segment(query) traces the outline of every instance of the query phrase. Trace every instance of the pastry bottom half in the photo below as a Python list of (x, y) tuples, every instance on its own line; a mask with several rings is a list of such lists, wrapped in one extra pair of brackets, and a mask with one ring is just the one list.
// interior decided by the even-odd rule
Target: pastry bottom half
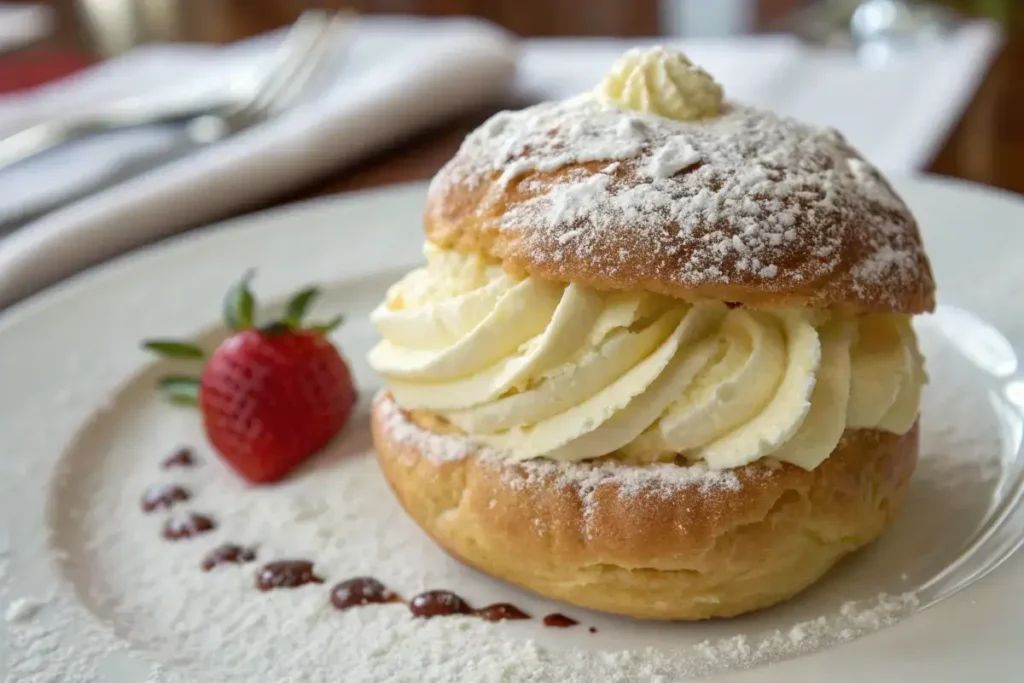
[(516, 462), (470, 446), (465, 436), (444, 433), (435, 421), (402, 412), (385, 392), (373, 404), (373, 439), (382, 471), (404, 509), (450, 555), (491, 575), (537, 593), (575, 606), (646, 619), (691, 620), (733, 616), (768, 607), (790, 598), (821, 578), (839, 559), (877, 538), (898, 515), (918, 456), (918, 425), (904, 435), (868, 430), (847, 430), (831, 455), (813, 472), (765, 459), (712, 477), (681, 464), (638, 465), (608, 461), (597, 463)]

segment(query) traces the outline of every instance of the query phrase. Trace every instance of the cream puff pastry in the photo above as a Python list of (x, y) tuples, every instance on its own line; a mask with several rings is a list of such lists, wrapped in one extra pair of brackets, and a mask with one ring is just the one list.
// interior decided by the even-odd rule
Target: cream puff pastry
[(626, 53), (595, 92), (493, 116), (470, 136), (430, 185), (425, 221), (427, 263), (394, 285), (372, 317), (382, 339), (369, 358), (388, 386), (374, 402), (373, 435), (382, 470), (401, 503), (416, 522), (452, 555), (496, 577), (574, 605), (644, 618), (693, 619), (731, 616), (772, 605), (808, 587), (842, 557), (876, 538), (898, 513), (917, 459), (918, 409), (925, 373), (910, 318), (934, 306), (934, 283), (915, 220), (881, 175), (836, 133), (728, 101), (712, 78), (677, 52), (659, 48)]

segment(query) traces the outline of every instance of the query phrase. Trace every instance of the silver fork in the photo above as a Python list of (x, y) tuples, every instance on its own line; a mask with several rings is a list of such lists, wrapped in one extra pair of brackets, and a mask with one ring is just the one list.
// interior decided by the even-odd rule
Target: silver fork
[(240, 92), (214, 102), (157, 107), (135, 98), (118, 101), (92, 113), (46, 121), (19, 132), (0, 141), (0, 169), (72, 140), (102, 132), (158, 124), (183, 124), (183, 138), (175, 145), (161, 152), (125, 163), (117, 171), (68, 195), (64, 195), (15, 215), (0, 219), (0, 235), (49, 212), (124, 181), (141, 173), (183, 157), (200, 147), (219, 141), (271, 118), (288, 108), (308, 88), (338, 44), (337, 38), (351, 15), (345, 12), (308, 11), (304, 13), (289, 30), (276, 51), (267, 70)]
[(224, 99), (202, 103), (188, 102), (176, 106), (154, 105), (136, 97), (116, 101), (96, 111), (49, 120), (30, 127), (0, 140), (0, 169), (34, 155), (72, 140), (101, 132), (162, 123), (181, 123), (208, 116), (222, 121), (228, 132), (241, 129), (265, 119), (274, 111), (284, 107), (306, 85), (330, 47), (330, 38), (337, 29), (344, 15), (315, 11), (309, 11), (300, 16), (284, 38), (275, 54), (270, 68), (258, 79), (241, 92), (235, 92)]

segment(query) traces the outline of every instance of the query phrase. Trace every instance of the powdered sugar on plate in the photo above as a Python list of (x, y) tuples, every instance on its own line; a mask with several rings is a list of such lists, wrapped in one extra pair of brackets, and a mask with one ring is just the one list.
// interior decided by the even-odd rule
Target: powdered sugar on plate
[(42, 603), (32, 598), (18, 598), (10, 603), (4, 613), (5, 619), (8, 623), (21, 623), (29, 620), (37, 614), (42, 607)]
[[(820, 648), (834, 640), (865, 632), (854, 616), (880, 609), (874, 599), (815, 623), (782, 627), (783, 637), (735, 622), (732, 635), (707, 641), (694, 635), (713, 633), (712, 628), (647, 624), (595, 614), (553, 603), (492, 582), (447, 558), (414, 527), (391, 497), (367, 448), (365, 406), (348, 435), (335, 450), (279, 485), (253, 490), (243, 485), (206, 452), (200, 467), (168, 473), (159, 467), (165, 448), (143, 457), (130, 444), (102, 439), (92, 444), (104, 449), (105, 458), (67, 471), (66, 505), (78, 504), (82, 517), (59, 522), (58, 540), (75, 560), (65, 568), (87, 605), (135, 647), (142, 647), (162, 662), (151, 675), (152, 683), (180, 683), (201, 680), (289, 683), (333, 683), (343, 671), (344, 681), (413, 682), (555, 680), (567, 683), (647, 680), (660, 675), (668, 680), (750, 666)], [(455, 588), (475, 605), (498, 600), (513, 602), (535, 617), (558, 610), (599, 628), (595, 635), (580, 628), (555, 636), (537, 621), (494, 623), (463, 617), (417, 620), (401, 604), (371, 606), (340, 612), (331, 607), (328, 597), (331, 584), (358, 575), (373, 575), (406, 598), (428, 588)], [(169, 543), (160, 538), (161, 523), (170, 512), (145, 515), (138, 510), (136, 493), (164, 477), (193, 489), (192, 509), (215, 517), (219, 527), (207, 537)], [(253, 587), (255, 572), (265, 562), (284, 558), (312, 560), (327, 584), (261, 593)], [(198, 562), (211, 547), (230, 541), (257, 545), (257, 560), (253, 564), (200, 571)], [(122, 428), (151, 430), (159, 443), (180, 444), (182, 423), (156, 404), (132, 419), (142, 421)], [(650, 646), (652, 629), (679, 628), (674, 648)], [(893, 598), (884, 604), (912, 608), (912, 598)], [(888, 608), (877, 623), (897, 619), (896, 610)], [(143, 402), (142, 387), (123, 400)], [(792, 636), (789, 629), (799, 626), (805, 636)]]
[(882, 593), (872, 599), (845, 602), (837, 613), (818, 617), (814, 619), (797, 623), (785, 630), (780, 629), (758, 638), (751, 638), (743, 634), (713, 642), (704, 640), (695, 647), (708, 664), (724, 665), (730, 668), (743, 668), (768, 661), (811, 652), (849, 640), (894, 623), (919, 606), (919, 600), (914, 593), (891, 595)]
[[(564, 101), (539, 104), (521, 111), (499, 113), (466, 138), (458, 154), (435, 177), (430, 192), (440, 198), (453, 191), (471, 191), (498, 178), (476, 210), (499, 230), (512, 231), (523, 241), (532, 261), (573, 263), (572, 270), (613, 282), (627, 264), (646, 263), (680, 287), (741, 282), (772, 291), (785, 291), (852, 265), (854, 274), (847, 287), (866, 298), (895, 305), (930, 277), (911, 214), (877, 171), (856, 154), (836, 131), (821, 129), (733, 103), (722, 116), (700, 121), (679, 121), (623, 110), (588, 94)], [(853, 249), (865, 264), (848, 263)], [(541, 183), (533, 177), (536, 173), (553, 173)]]

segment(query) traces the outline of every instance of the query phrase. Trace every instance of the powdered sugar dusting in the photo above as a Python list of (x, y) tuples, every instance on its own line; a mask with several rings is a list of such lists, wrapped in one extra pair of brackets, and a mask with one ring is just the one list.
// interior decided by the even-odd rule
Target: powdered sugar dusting
[[(690, 286), (737, 281), (779, 292), (845, 267), (851, 242), (864, 245), (865, 265), (854, 269), (849, 286), (867, 299), (895, 303), (931, 278), (911, 215), (883, 178), (832, 130), (823, 130), (740, 105), (731, 104), (723, 116), (701, 121), (681, 121), (621, 110), (588, 94), (565, 101), (545, 103), (517, 112), (501, 112), (468, 137), (453, 160), (435, 177), (431, 192), (442, 194), (457, 186), (472, 189), (498, 175), (499, 181), (477, 209), (500, 229), (517, 233), (536, 263), (570, 261), (613, 282), (625, 262), (648, 262), (675, 285)], [(506, 205), (502, 192), (512, 184), (523, 195)], [(533, 173), (565, 170), (542, 183), (532, 181)]]
[(37, 614), (42, 607), (42, 603), (32, 598), (18, 598), (11, 602), (5, 611), (5, 620), (9, 623), (18, 623), (28, 621)]
[(737, 491), (742, 484), (733, 472), (726, 470), (712, 470), (702, 463), (685, 466), (668, 463), (656, 463), (644, 466), (627, 465), (611, 460), (566, 463), (543, 459), (515, 461), (492, 449), (476, 444), (465, 436), (454, 434), (439, 434), (420, 427), (410, 420), (387, 393), (382, 391), (376, 399), (383, 420), (394, 441), (414, 447), (415, 451), (435, 462), (442, 463), (474, 456), (485, 462), (502, 468), (508, 485), (517, 488), (536, 486), (572, 486), (585, 495), (603, 484), (613, 483), (618, 486), (621, 495), (630, 496), (642, 494), (668, 497), (681, 488), (696, 488), (705, 493), (724, 490)]
[(757, 664), (811, 652), (847, 641), (896, 622), (919, 606), (919, 599), (912, 593), (893, 595), (881, 593), (874, 598), (844, 603), (837, 614), (825, 615), (795, 624), (785, 630), (779, 629), (757, 638), (751, 638), (744, 634), (698, 644), (695, 649), (710, 663), (725, 665), (729, 668), (746, 668)]
[[(646, 494), (667, 498), (678, 488), (696, 488), (705, 494), (720, 490), (737, 491), (742, 485), (733, 472), (725, 470), (712, 470), (702, 463), (684, 466), (668, 463), (655, 463), (643, 466), (622, 464), (612, 460), (589, 462), (556, 462), (541, 458), (517, 463), (526, 476), (509, 478), (510, 484), (519, 488), (537, 485), (574, 486), (583, 491), (593, 490), (604, 483), (615, 483), (623, 496)], [(500, 460), (497, 454), (489, 456), (493, 460)]]
[(701, 160), (700, 154), (683, 139), (671, 139), (653, 155), (644, 170), (645, 175), (655, 180), (665, 180), (671, 178), (681, 171), (692, 166)]
[[(651, 498), (672, 498), (682, 489), (696, 490), (708, 498), (742, 489), (742, 482), (731, 470), (712, 470), (703, 463), (680, 465), (672, 463), (657, 463), (641, 466), (626, 464), (613, 460), (574, 462), (560, 462), (541, 458), (517, 462), (494, 450), (475, 444), (467, 437), (455, 434), (443, 435), (421, 428), (409, 419), (387, 393), (381, 392), (375, 400), (387, 429), (396, 442), (411, 446), (415, 452), (435, 462), (445, 462), (475, 456), (483, 463), (499, 469), (504, 483), (511, 488), (520, 489), (549, 487), (570, 489), (575, 492), (582, 504), (584, 525), (582, 531), (589, 538), (592, 534), (592, 526), (598, 505), (598, 490), (612, 486), (620, 499), (635, 501)], [(543, 522), (536, 520), (538, 534), (544, 534)], [(762, 476), (771, 476), (767, 471)]]
[(381, 416), (388, 432), (397, 443), (409, 446), (417, 453), (425, 455), (435, 462), (441, 463), (461, 460), (480, 452), (480, 447), (467, 439), (433, 432), (420, 427), (407, 418), (394, 401), (388, 395), (381, 393), (375, 400), (379, 402), (381, 407)]

